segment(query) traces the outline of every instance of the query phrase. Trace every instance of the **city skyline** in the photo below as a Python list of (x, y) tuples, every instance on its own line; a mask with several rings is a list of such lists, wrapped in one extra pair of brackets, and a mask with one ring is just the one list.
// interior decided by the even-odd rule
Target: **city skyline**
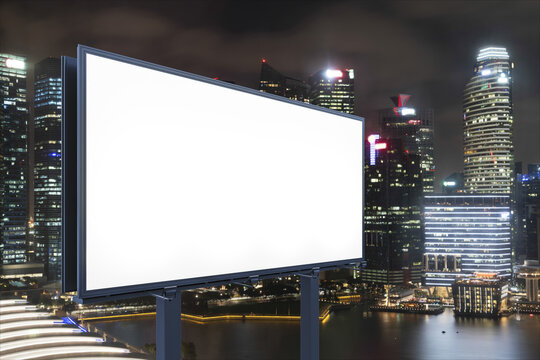
[[(28, 355), (119, 353), (121, 357), (169, 359), (255, 358), (348, 359), (408, 359), (442, 357), (533, 359), (540, 349), (534, 334), (538, 331), (540, 262), (540, 61), (540, 17), (540, 1), (466, 1), (294, 2), (285, 6), (272, 2), (182, 2), (21, 0), (0, 5), (0, 357), (18, 359)], [(463, 321), (461, 317), (483, 317), (488, 319)]]
[[(9, 18), (2, 18), (3, 51), (27, 55), (29, 63), (34, 64), (48, 56), (73, 55), (77, 42), (114, 51), (210, 77), (218, 77), (257, 89), (260, 60), (264, 57), (279, 71), (294, 78), (306, 79), (318, 70), (327, 66), (355, 69), (356, 114), (368, 118), (368, 131), (376, 127), (376, 110), (390, 106), (388, 96), (398, 93), (413, 94), (413, 106), (434, 108), (436, 118), (435, 137), (436, 187), (444, 177), (462, 169), (462, 97), (463, 87), (472, 69), (471, 61), (480, 48), (490, 45), (506, 47), (516, 65), (514, 78), (515, 159), (526, 164), (540, 161), (540, 144), (533, 139), (540, 137), (539, 84), (532, 79), (540, 77), (540, 67), (535, 60), (540, 49), (530, 44), (538, 43), (540, 22), (533, 16), (540, 8), (537, 2), (438, 2), (436, 6), (426, 3), (407, 2), (374, 4), (341, 2), (335, 5), (313, 4), (309, 6), (292, 5), (286, 15), (267, 5), (259, 13), (253, 6), (219, 2), (213, 6), (187, 4), (181, 11), (172, 11), (163, 5), (151, 8), (140, 3), (128, 8), (114, 2), (90, 8), (89, 3), (80, 2), (58, 9), (53, 1), (46, 5), (24, 2), (2, 3), (2, 14), (10, 14)], [(488, 26), (502, 20), (512, 32)], [(340, 25), (324, 19), (340, 12)], [(462, 33), (468, 33), (467, 41), (463, 41)], [(478, 20), (490, 17), (490, 23)], [(202, 16), (186, 17), (188, 13)], [(429, 26), (431, 34), (426, 35)]]

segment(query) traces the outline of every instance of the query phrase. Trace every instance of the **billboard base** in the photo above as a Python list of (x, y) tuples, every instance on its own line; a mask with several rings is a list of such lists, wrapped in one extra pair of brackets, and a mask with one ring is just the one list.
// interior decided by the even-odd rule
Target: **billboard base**
[[(166, 289), (160, 292), (151, 293), (156, 299), (156, 360), (166, 360), (181, 359), (181, 288), (174, 287)], [(301, 360), (319, 360), (319, 269), (315, 268), (310, 274), (294, 274), (300, 277), (301, 291), (301, 309), (300, 330), (301, 334), (300, 338)]]
[(181, 359), (181, 290), (177, 288), (165, 289), (160, 293), (155, 293), (151, 294), (156, 298), (156, 360)]
[(298, 274), (300, 278), (301, 307), (300, 312), (300, 338), (301, 360), (319, 360), (319, 274), (319, 269), (314, 269), (310, 275)]

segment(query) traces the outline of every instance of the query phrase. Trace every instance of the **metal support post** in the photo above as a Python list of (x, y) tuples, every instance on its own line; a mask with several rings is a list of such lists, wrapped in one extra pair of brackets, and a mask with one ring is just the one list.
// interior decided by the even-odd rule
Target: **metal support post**
[(301, 318), (300, 322), (301, 340), (301, 360), (319, 360), (319, 296), (319, 274), (317, 269), (310, 275), (300, 275), (301, 291)]
[(181, 360), (181, 291), (175, 288), (173, 289), (165, 289), (162, 294), (153, 294), (156, 299), (156, 360)]

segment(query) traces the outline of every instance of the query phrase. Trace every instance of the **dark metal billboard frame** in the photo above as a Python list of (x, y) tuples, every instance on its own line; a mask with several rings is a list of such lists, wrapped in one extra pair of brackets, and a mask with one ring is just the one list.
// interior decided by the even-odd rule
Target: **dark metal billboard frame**
[(62, 291), (77, 291), (76, 301), (83, 303), (92, 303), (152, 295), (156, 297), (157, 309), (157, 345), (158, 359), (168, 359), (179, 358), (179, 345), (174, 342), (180, 334), (180, 302), (182, 290), (232, 283), (249, 283), (260, 279), (296, 275), (301, 276), (301, 347), (302, 359), (318, 359), (318, 271), (354, 266), (362, 261), (359, 257), (337, 261), (259, 270), (197, 278), (143, 284), (86, 291), (86, 94), (86, 55), (90, 54), (121, 62), (203, 82), (324, 112), (362, 122), (362, 137), (358, 141), (364, 143), (364, 125), (363, 118), (312, 105), (221, 81), (81, 45), (77, 50), (77, 59), (62, 56), (62, 251)]

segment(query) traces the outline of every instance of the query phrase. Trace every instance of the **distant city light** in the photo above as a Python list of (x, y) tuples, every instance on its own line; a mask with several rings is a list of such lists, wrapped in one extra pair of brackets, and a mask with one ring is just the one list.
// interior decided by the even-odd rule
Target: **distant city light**
[(379, 150), (386, 149), (387, 147), (387, 143), (378, 143), (374, 145), (375, 150)]
[(419, 125), (421, 124), (421, 120), (410, 120), (409, 119), (408, 124), (415, 125)]
[(480, 50), (478, 55), (477, 60), (478, 61), (484, 60), (490, 58), (497, 58), (508, 59), (509, 57), (508, 53), (505, 48), (493, 47), (489, 47)]
[(443, 186), (455, 186), (456, 184), (456, 182), (454, 181), (444, 181), (443, 184)]
[(491, 74), (491, 70), (489, 69), (484, 69), (486, 70), (482, 70), (481, 73), (483, 76), (489, 75)]
[(327, 69), (325, 75), (326, 73), (326, 77), (331, 78), (339, 78), (343, 77), (343, 73), (341, 70), (333, 69)]
[(21, 60), (13, 59), (9, 58), (7, 59), (6, 59), (5, 63), (8, 68), (23, 69), (25, 69), (25, 62)]
[(404, 107), (400, 109), (400, 112), (402, 116), (411, 115), (415, 115), (416, 113), (414, 108), (410, 108)]
[(347, 69), (349, 76), (350, 79), (354, 79), (354, 69)]
[(508, 79), (504, 73), (501, 73), (501, 74), (497, 81), (500, 83), (508, 83)]
[(376, 154), (375, 143), (380, 137), (381, 136), (377, 134), (373, 134), (368, 136), (368, 141), (370, 144), (370, 165), (375, 165), (376, 159)]

